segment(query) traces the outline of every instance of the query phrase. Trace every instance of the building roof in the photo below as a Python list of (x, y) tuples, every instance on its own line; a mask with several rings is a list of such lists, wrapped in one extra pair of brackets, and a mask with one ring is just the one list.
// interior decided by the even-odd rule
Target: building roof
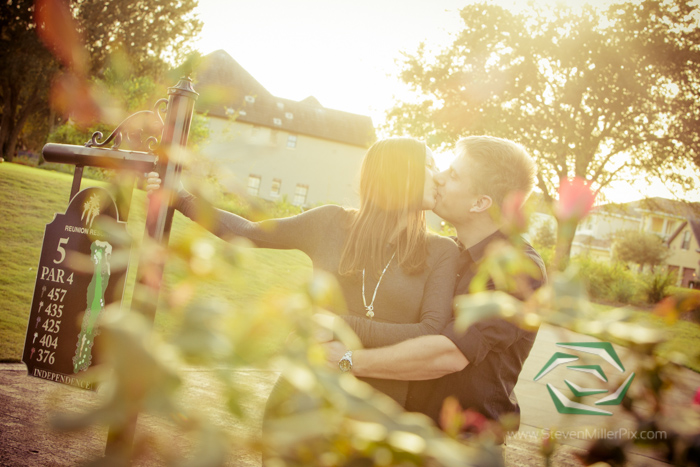
[(625, 203), (610, 203), (598, 206), (593, 209), (593, 212), (602, 212), (637, 218), (641, 218), (645, 212), (649, 212), (662, 213), (679, 217), (686, 217), (700, 214), (700, 203), (694, 203), (658, 197), (653, 197)]
[(196, 107), (197, 111), (216, 117), (225, 118), (233, 118), (237, 121), (344, 143), (362, 147), (369, 147), (376, 139), (375, 131), (370, 117), (332, 109), (324, 108), (315, 97), (310, 96), (299, 102), (274, 96), (268, 91), (226, 52), (221, 49), (206, 55), (195, 72), (194, 87), (200, 95)]

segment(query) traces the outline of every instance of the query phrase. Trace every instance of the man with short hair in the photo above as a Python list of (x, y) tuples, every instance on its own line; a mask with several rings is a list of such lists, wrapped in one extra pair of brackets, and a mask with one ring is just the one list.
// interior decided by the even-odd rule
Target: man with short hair
[[(406, 407), (407, 411), (422, 412), (438, 423), (443, 401), (450, 396), (456, 397), (464, 409), (476, 410), (490, 419), (496, 420), (509, 413), (520, 414), (513, 390), (523, 365), (533, 345), (538, 330), (525, 330), (501, 318), (489, 318), (473, 324), (464, 332), (457, 331), (454, 317), (440, 335), (428, 335), (407, 340), (391, 346), (360, 349), (348, 352), (338, 341), (326, 344), (329, 362), (358, 376), (412, 381)], [(499, 242), (509, 242), (508, 236), (501, 231), (499, 210), (511, 194), (521, 193), (523, 202), (533, 189), (536, 176), (536, 165), (522, 147), (509, 140), (485, 136), (474, 136), (461, 139), (456, 146), (457, 157), (449, 169), (436, 175), (438, 198), (434, 212), (454, 226), (461, 252), (455, 295), (467, 294), (472, 280), (489, 247)], [(541, 256), (524, 240), (520, 247), (539, 273), (532, 277), (519, 277), (520, 290), (508, 292), (522, 299), (546, 282), (546, 271)], [(391, 332), (393, 324), (373, 321), (366, 318), (343, 316), (364, 342), (371, 342), (372, 337)], [(486, 289), (495, 290), (494, 282), (489, 280)]]

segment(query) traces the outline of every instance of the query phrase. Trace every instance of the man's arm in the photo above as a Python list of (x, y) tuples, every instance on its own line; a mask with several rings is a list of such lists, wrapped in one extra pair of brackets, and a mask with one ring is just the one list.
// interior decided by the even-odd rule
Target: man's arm
[[(433, 379), (464, 369), (469, 363), (464, 355), (450, 339), (442, 335), (427, 335), (407, 340), (391, 346), (371, 349), (361, 349), (353, 351), (352, 359), (353, 363), (352, 372), (355, 376), (408, 381), (426, 380)], [(342, 343), (334, 341), (325, 344), (328, 362), (333, 368), (338, 368), (338, 362), (346, 350)]]

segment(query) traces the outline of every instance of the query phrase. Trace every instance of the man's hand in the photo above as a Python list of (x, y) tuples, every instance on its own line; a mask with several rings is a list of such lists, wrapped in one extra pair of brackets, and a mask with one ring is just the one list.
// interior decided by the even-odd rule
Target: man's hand
[(332, 341), (334, 337), (333, 333), (334, 317), (328, 314), (316, 313), (311, 317), (314, 323), (313, 334), (315, 341), (322, 343)]
[(322, 345), (326, 352), (326, 357), (327, 363), (329, 368), (335, 370), (340, 371), (338, 363), (345, 353), (346, 353), (347, 349), (344, 344), (338, 341), (332, 341), (322, 344)]

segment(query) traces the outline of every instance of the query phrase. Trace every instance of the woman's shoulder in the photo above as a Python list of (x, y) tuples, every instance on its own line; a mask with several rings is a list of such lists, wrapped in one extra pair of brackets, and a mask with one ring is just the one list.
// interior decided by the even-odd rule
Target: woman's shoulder
[(330, 204), (315, 207), (303, 212), (300, 215), (311, 221), (316, 222), (336, 223), (344, 225), (344, 221), (354, 215), (354, 210), (350, 208), (346, 208), (342, 206)]
[(452, 238), (444, 236), (431, 232), (428, 233), (428, 247), (429, 251), (432, 255), (453, 254), (457, 255), (459, 252), (459, 248), (456, 242)]
[(305, 213), (313, 214), (318, 216), (335, 217), (346, 217), (351, 215), (355, 210), (351, 208), (347, 208), (339, 205), (331, 204), (327, 204), (314, 207), (304, 212)]

